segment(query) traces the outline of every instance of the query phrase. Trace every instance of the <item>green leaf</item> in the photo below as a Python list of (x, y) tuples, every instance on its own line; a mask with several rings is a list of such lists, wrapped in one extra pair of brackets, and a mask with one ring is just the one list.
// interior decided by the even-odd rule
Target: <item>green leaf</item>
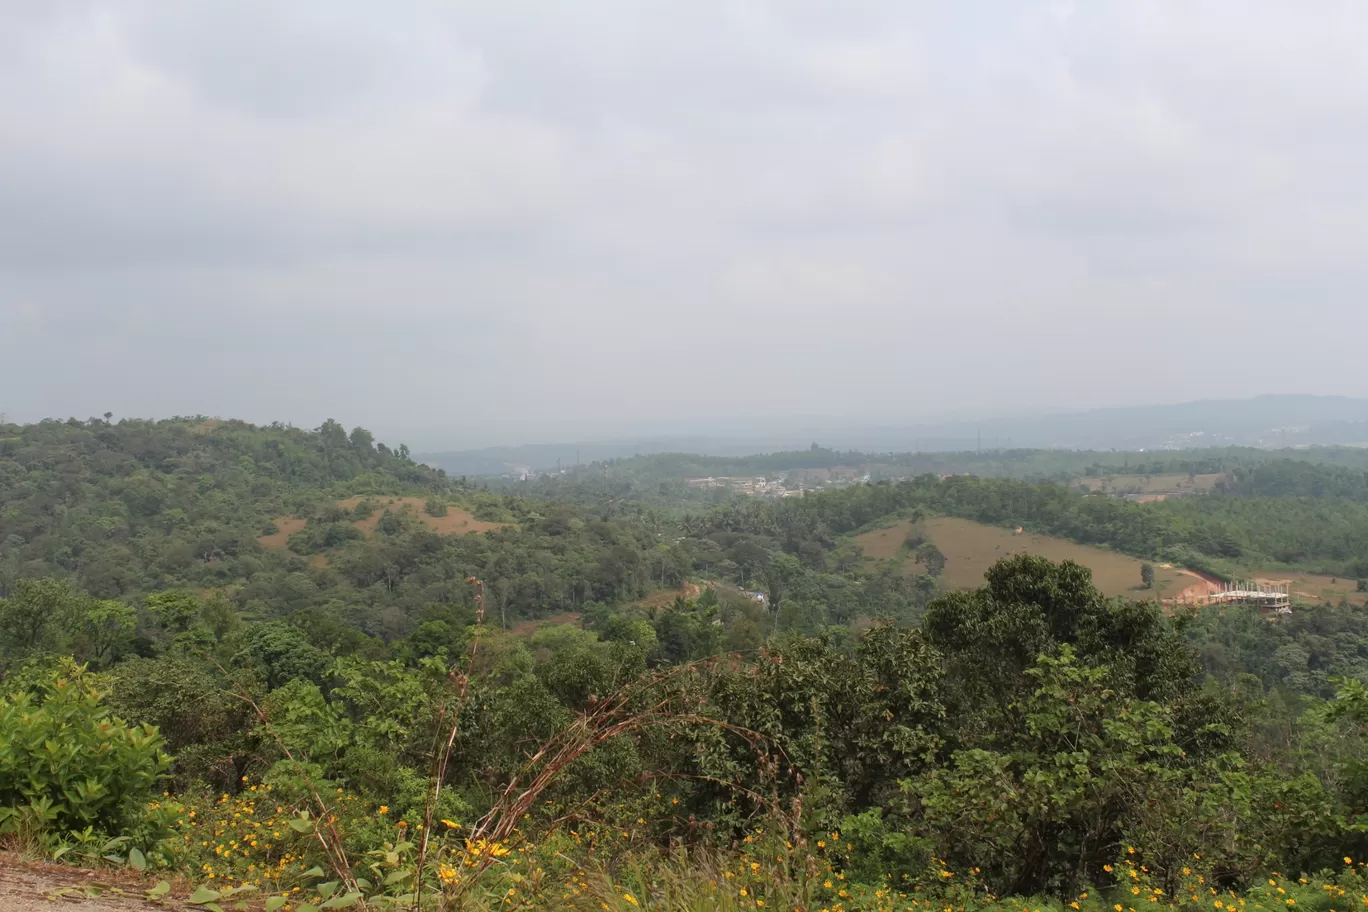
[(306, 904), (299, 906), (297, 912), (319, 912), (319, 908), (312, 904)]
[(315, 866), (302, 874), (301, 878), (320, 878), (326, 875), (324, 871), (320, 866)]
[(170, 890), (170, 884), (166, 881), (159, 881), (157, 885), (151, 888), (146, 891), (147, 895), (154, 897), (166, 896)]
[(134, 847), (129, 850), (127, 861), (129, 865), (138, 871), (144, 871), (146, 868), (146, 860), (144, 855), (138, 848)]
[(315, 827), (312, 821), (306, 819), (292, 818), (289, 822), (289, 826), (298, 833), (309, 833), (314, 831)]
[(288, 902), (288, 897), (282, 896), (273, 896), (266, 899), (265, 904), (265, 908), (266, 912), (276, 912)]
[(393, 872), (386, 877), (384, 881), (384, 886), (389, 886), (404, 880), (409, 879), (412, 875), (412, 871), (406, 870), (399, 870)]
[(324, 902), (321, 907), (326, 909), (331, 908), (347, 908), (353, 905), (361, 899), (361, 893), (348, 893), (346, 895), (335, 897)]
[(201, 886), (196, 889), (186, 901), (191, 904), (196, 905), (201, 905), (212, 902), (220, 898), (222, 894), (220, 892)]
[(322, 898), (326, 900), (335, 892), (340, 884), (336, 881), (321, 884), (316, 887), (317, 891)]

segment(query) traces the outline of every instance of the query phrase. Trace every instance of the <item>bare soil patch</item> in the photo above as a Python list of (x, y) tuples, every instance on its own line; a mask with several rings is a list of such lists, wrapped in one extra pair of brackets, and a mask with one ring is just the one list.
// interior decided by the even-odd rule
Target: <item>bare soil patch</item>
[(289, 537), (305, 528), (307, 521), (296, 517), (280, 517), (272, 520), (278, 531), (274, 534), (259, 537), (258, 541), (264, 548), (283, 549), (287, 547)]
[(372, 535), (381, 517), (386, 509), (396, 513), (411, 510), (426, 526), (439, 534), (450, 535), (461, 535), (487, 532), (504, 528), (510, 524), (484, 521), (475, 518), (471, 513), (457, 506), (449, 505), (447, 515), (438, 517), (427, 514), (424, 509), (426, 498), (412, 497), (353, 497), (338, 502), (338, 506), (353, 511), (357, 505), (369, 498), (380, 505), (369, 517), (353, 521), (353, 525), (368, 535)]
[(696, 599), (701, 593), (701, 587), (696, 584), (687, 582), (677, 590), (666, 589), (655, 592), (642, 599), (638, 604), (645, 607), (665, 607), (671, 605), (678, 596), (687, 599)]
[[(6, 912), (47, 912), (57, 908), (69, 908), (91, 912), (127, 912), (167, 907), (151, 905), (142, 898), (143, 892), (155, 885), (155, 880), (139, 878), (129, 873), (106, 870), (92, 870), (25, 861), (17, 855), (0, 851), (0, 908)], [(174, 883), (172, 895), (185, 895)], [(171, 901), (172, 907), (180, 908), (182, 904)]]

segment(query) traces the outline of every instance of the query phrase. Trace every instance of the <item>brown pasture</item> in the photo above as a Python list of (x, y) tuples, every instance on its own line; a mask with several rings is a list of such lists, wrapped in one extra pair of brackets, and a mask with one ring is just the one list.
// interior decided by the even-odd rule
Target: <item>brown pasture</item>
[(280, 517), (272, 520), (279, 531), (270, 535), (262, 536), (258, 538), (259, 543), (266, 548), (284, 549), (287, 545), (289, 537), (305, 528), (307, 521), (296, 517)]
[(349, 511), (368, 498), (380, 505), (368, 518), (353, 521), (353, 525), (368, 535), (372, 535), (385, 509), (397, 513), (409, 510), (432, 531), (446, 535), (461, 535), (493, 531), (507, 527), (507, 523), (487, 522), (476, 519), (473, 515), (459, 507), (449, 504), (447, 516), (435, 517), (424, 512), (425, 497), (353, 497), (339, 501), (338, 506)]
[[(983, 585), (985, 572), (1000, 559), (1017, 554), (1036, 554), (1054, 561), (1071, 560), (1092, 570), (1094, 583), (1105, 595), (1138, 598), (1168, 597), (1175, 595), (1193, 583), (1193, 578), (1176, 569), (1155, 566), (1155, 590), (1141, 588), (1140, 568), (1145, 561), (1112, 551), (1078, 544), (1056, 537), (1013, 531), (958, 518), (941, 517), (926, 520), (921, 524), (924, 534), (947, 558), (941, 581), (943, 589), (974, 588)], [(912, 524), (909, 520), (886, 529), (875, 530), (855, 538), (867, 557), (884, 560), (901, 558), (903, 573), (917, 572), (919, 568), (901, 547)]]
[(1316, 604), (1332, 603), (1337, 604), (1344, 599), (1355, 604), (1365, 604), (1368, 600), (1368, 594), (1357, 592), (1357, 581), (1353, 579), (1331, 577), (1299, 572), (1271, 570), (1257, 571), (1250, 575), (1256, 579), (1268, 582), (1279, 581), (1291, 581), (1291, 593), (1294, 600)]

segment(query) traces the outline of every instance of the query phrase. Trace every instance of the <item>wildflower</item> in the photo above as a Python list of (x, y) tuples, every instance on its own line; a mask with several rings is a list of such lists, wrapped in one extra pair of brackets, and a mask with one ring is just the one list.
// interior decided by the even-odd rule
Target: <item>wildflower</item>
[(378, 809), (378, 813), (383, 816), (388, 814), (389, 809), (387, 805), (381, 804)]
[(816, 844), (819, 849), (827, 847), (825, 840), (818, 840)]
[(1103, 865), (1103, 870), (1108, 873), (1113, 873), (1113, 867), (1109, 864)]
[(1346, 855), (1343, 859), (1345, 865), (1352, 865), (1352, 858)]
[(441, 823), (450, 829), (460, 829), (460, 824), (448, 819), (441, 819)]

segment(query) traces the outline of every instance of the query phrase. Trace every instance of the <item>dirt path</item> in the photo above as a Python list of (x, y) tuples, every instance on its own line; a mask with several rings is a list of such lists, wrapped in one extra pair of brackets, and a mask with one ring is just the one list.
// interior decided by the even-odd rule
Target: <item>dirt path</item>
[(108, 872), (26, 862), (16, 855), (0, 851), (0, 911), (9, 912), (51, 912), (55, 909), (69, 908), (83, 912), (133, 912), (137, 910), (170, 909), (185, 909), (184, 904), (172, 900), (158, 906), (147, 902), (138, 895), (155, 883), (132, 882), (129, 877)]
[(1177, 597), (1179, 601), (1192, 601), (1219, 591), (1220, 581), (1215, 578), (1195, 571), (1178, 568), (1177, 573), (1195, 578), (1198, 582), (1188, 586), (1181, 591)]

